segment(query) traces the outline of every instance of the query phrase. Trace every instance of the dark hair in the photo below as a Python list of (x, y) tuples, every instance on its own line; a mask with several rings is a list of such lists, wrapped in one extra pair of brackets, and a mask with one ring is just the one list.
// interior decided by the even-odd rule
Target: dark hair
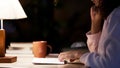
[(113, 10), (119, 6), (120, 6), (120, 1), (118, 0), (103, 0), (102, 5), (102, 7), (101, 5), (104, 15), (104, 17), (107, 18), (107, 17)]

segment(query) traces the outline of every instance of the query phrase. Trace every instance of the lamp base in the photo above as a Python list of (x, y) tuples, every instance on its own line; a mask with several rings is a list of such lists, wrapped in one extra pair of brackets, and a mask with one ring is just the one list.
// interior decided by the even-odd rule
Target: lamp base
[(0, 57), (0, 63), (12, 63), (17, 61), (17, 56), (7, 56), (3, 57)]
[(5, 30), (4, 29), (0, 29), (0, 57), (4, 57), (5, 55)]

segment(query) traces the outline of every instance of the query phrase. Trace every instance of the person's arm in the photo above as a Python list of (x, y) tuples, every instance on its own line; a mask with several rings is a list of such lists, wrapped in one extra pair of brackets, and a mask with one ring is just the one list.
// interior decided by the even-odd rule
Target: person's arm
[(120, 66), (120, 54), (118, 54), (120, 50), (120, 41), (119, 43), (120, 39), (120, 35), (119, 37), (120, 33), (120, 21), (119, 17), (120, 19), (120, 15), (119, 11), (120, 13), (120, 8), (116, 10), (119, 10), (117, 11), (115, 10), (108, 18), (105, 22), (102, 33), (101, 38), (99, 41), (98, 48), (98, 52), (87, 53), (83, 54), (80, 58), (80, 61), (86, 65), (87, 66), (93, 68), (119, 68)]
[(87, 42), (88, 48), (90, 51), (91, 52), (96, 52), (97, 50), (99, 39), (101, 34), (102, 28), (102, 14), (99, 8), (98, 8), (94, 6), (93, 7), (92, 6), (90, 10), (91, 20), (91, 29), (87, 34), (86, 32), (87, 39), (88, 37)]
[(91, 22), (91, 31), (90, 29), (91, 34), (94, 34), (99, 32), (102, 31), (102, 27), (103, 21), (102, 22), (103, 19), (101, 9), (98, 8), (94, 6), (93, 7), (92, 6), (90, 10)]

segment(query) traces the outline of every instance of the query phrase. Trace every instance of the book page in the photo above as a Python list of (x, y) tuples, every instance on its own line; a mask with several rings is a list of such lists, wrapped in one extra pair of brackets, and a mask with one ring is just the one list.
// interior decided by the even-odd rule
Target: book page
[(64, 62), (60, 62), (58, 58), (33, 58), (32, 63), (37, 64), (64, 64)]

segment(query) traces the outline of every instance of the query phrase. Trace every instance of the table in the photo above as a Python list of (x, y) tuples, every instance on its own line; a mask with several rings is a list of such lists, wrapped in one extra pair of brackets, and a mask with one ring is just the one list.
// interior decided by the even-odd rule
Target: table
[[(55, 65), (36, 65), (32, 63), (32, 61), (34, 57), (32, 53), (31, 47), (32, 49), (32, 44), (28, 43), (30, 44), (22, 43), (17, 43), (17, 44), (21, 44), (20, 48), (18, 45), (15, 46), (17, 47), (12, 47), (6, 50), (6, 56), (17, 56), (17, 61), (13, 63), (0, 63), (0, 68), (86, 68), (84, 65), (80, 64), (71, 64), (57, 65), (53, 64)], [(50, 54), (46, 57), (57, 57), (58, 54)], [(22, 44), (26, 44), (27, 45), (22, 45)]]

